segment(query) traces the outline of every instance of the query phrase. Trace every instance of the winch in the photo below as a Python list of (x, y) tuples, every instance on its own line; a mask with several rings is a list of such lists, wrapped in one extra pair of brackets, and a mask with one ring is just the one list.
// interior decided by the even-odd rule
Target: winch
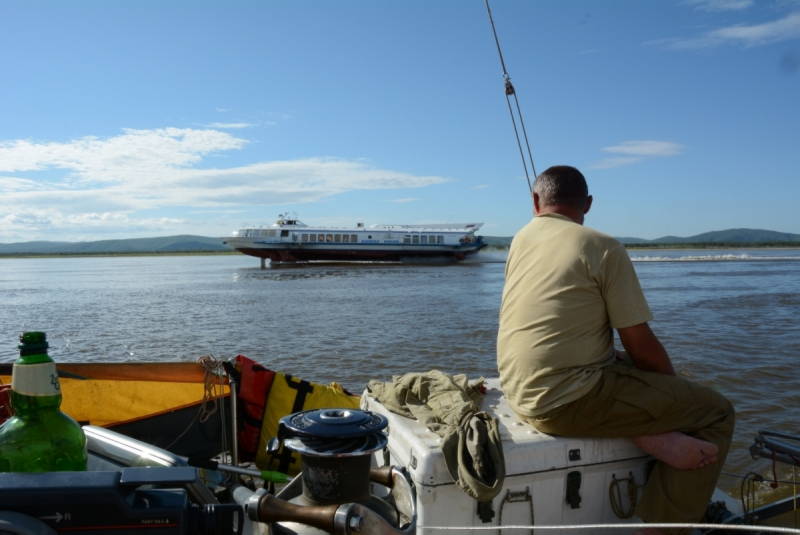
[[(271, 523), (275, 534), (296, 534), (311, 535), (320, 533), (353, 534), (363, 533), (378, 534), (409, 534), (415, 531), (415, 497), (411, 480), (404, 470), (392, 467), (371, 469), (372, 454), (387, 447), (387, 438), (383, 431), (387, 425), (387, 419), (380, 414), (352, 409), (329, 408), (298, 412), (282, 418), (279, 423), (276, 438), (269, 443), (269, 450), (275, 453), (283, 447), (299, 452), (302, 463), (301, 474), (275, 496), (263, 493), (254, 495), (248, 504), (248, 515), (254, 520)], [(370, 492), (373, 482), (386, 488), (385, 497), (379, 497)]]

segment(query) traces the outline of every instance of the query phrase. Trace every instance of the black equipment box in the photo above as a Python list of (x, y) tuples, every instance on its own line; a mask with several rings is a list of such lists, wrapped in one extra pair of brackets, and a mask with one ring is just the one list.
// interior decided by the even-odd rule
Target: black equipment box
[(108, 533), (119, 535), (146, 533), (155, 535), (190, 534), (241, 534), (244, 518), (242, 508), (235, 504), (193, 504), (184, 486), (198, 480), (197, 468), (189, 467), (130, 467), (114, 471), (59, 472), (35, 473), (0, 473), (0, 522), (13, 525), (24, 523), (41, 528), (46, 532), (49, 528), (56, 532), (66, 532), (76, 535)]

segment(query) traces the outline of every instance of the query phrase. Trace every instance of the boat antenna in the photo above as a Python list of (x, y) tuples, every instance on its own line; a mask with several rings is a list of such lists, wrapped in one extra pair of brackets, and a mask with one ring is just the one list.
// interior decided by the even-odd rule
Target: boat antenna
[[(489, 3), (489, 0), (484, 0), (503, 72), (506, 99), (511, 119), (529, 190), (532, 194), (532, 186), (528, 166), (535, 177), (537, 174), (535, 169), (533, 157), (518, 98), (506, 66)], [(520, 137), (520, 129), (527, 149), (527, 161), (523, 147), (522, 140)], [(519, 122), (519, 129), (516, 122)]]

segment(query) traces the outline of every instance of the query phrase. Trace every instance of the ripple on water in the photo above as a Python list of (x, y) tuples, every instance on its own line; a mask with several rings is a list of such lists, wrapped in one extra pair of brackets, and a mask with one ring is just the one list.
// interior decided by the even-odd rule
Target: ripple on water
[[(437, 368), (450, 373), (466, 373), (472, 377), (496, 375), (495, 343), (504, 265), (500, 263), (476, 263), (444, 266), (326, 265), (259, 270), (253, 258), (233, 256), (54, 259), (0, 259), (0, 325), (5, 326), (5, 342), (0, 343), (0, 361), (16, 359), (18, 332), (33, 329), (47, 330), (54, 358), (60, 361), (192, 361), (208, 353), (226, 359), (242, 353), (268, 367), (319, 382), (338, 381), (356, 393), (371, 379), (389, 380), (394, 375)], [(735, 445), (725, 468), (729, 472), (768, 469), (750, 459), (747, 449), (759, 428), (795, 433), (800, 409), (796, 377), (796, 360), (800, 350), (800, 262), (732, 260), (724, 262), (638, 262), (634, 263), (654, 314), (653, 327), (672, 356), (679, 371), (695, 381), (714, 386), (732, 400), (738, 412)]]

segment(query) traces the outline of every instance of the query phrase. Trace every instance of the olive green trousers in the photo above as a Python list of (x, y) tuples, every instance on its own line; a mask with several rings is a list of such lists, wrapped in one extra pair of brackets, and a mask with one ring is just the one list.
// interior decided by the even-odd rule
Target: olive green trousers
[(635, 512), (644, 522), (699, 522), (703, 517), (728, 452), (734, 427), (734, 411), (730, 402), (714, 390), (679, 377), (643, 371), (624, 363), (616, 363), (604, 369), (602, 378), (588, 394), (577, 400), (555, 409), (540, 417), (530, 417), (525, 420), (543, 433), (573, 437), (633, 437), (679, 431), (713, 443), (719, 447), (718, 462), (695, 470), (679, 470), (657, 461), (648, 479)]

